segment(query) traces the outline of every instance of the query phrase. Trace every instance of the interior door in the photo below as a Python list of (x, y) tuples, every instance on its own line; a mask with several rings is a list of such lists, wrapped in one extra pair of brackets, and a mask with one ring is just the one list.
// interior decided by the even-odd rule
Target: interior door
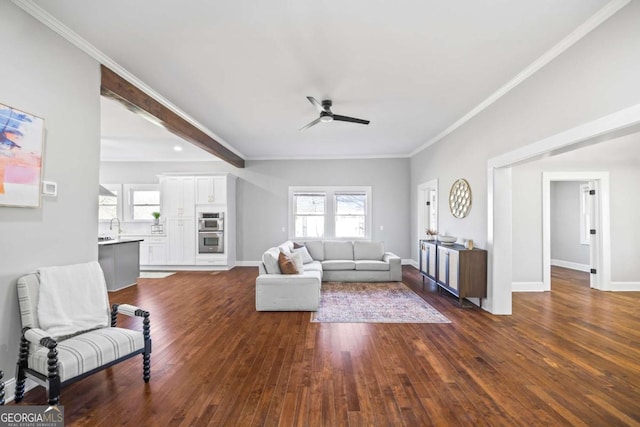
[(599, 186), (597, 181), (589, 181), (589, 187), (590, 195), (588, 199), (589, 203), (587, 204), (588, 210), (588, 219), (590, 234), (589, 233), (590, 256), (590, 266), (591, 270), (590, 279), (590, 288), (600, 288), (600, 267), (599, 263), (600, 257), (600, 246), (602, 230), (599, 229), (599, 207), (600, 203)]

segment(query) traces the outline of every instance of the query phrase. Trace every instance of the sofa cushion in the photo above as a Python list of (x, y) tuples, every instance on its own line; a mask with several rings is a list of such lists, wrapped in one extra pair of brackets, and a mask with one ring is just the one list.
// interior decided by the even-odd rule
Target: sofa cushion
[(354, 260), (353, 243), (350, 241), (324, 241), (324, 260)]
[(314, 261), (310, 254), (309, 253), (306, 247), (302, 246), (302, 247), (293, 249), (293, 254), (297, 254), (301, 255), (302, 260), (303, 264), (307, 264), (312, 262)]
[(262, 260), (264, 264), (267, 274), (281, 274), (281, 272), (278, 263), (278, 258), (281, 251), (276, 247), (267, 250), (263, 255)]
[(322, 262), (322, 266), (323, 270), (355, 270), (355, 262), (351, 260), (326, 260)]
[(283, 274), (297, 274), (299, 273), (297, 269), (294, 261), (292, 257), (288, 255), (281, 251), (279, 254), (278, 263), (280, 270)]
[(353, 245), (354, 257), (355, 260), (379, 260), (381, 261), (384, 255), (384, 246), (382, 242), (364, 241), (354, 241)]
[[(133, 352), (144, 348), (144, 338), (142, 332), (112, 327), (106, 327), (81, 334), (59, 342), (57, 346), (58, 358), (58, 373), (62, 382), (104, 365)], [(47, 356), (49, 349), (39, 345), (37, 350), (29, 354), (28, 359), (29, 367), (44, 375), (48, 374), (48, 360)]]
[(321, 240), (319, 241), (311, 241), (304, 243), (307, 249), (312, 258), (317, 261), (324, 261), (324, 244)]
[(304, 270), (305, 272), (310, 271), (322, 272), (323, 271), (321, 262), (319, 261), (312, 261), (311, 263), (305, 264), (304, 265)]
[(390, 263), (376, 260), (356, 260), (355, 263), (355, 270), (384, 271), (388, 271), (390, 268)]

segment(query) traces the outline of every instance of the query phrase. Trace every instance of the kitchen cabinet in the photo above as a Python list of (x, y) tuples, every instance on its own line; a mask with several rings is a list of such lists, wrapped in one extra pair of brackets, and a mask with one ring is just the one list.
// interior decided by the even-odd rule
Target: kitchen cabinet
[(449, 292), (459, 298), (460, 305), (464, 299), (470, 297), (476, 297), (480, 298), (480, 307), (482, 298), (486, 298), (487, 288), (487, 251), (482, 249), (467, 249), (461, 245), (447, 245), (437, 244), (437, 283), (440, 288)]
[(98, 243), (98, 260), (104, 274), (108, 291), (115, 291), (131, 285), (136, 284), (140, 269), (140, 243), (141, 239), (116, 239)]
[(195, 265), (196, 243), (196, 224), (195, 219), (170, 219), (166, 220), (167, 230), (167, 265)]
[(140, 245), (140, 265), (150, 266), (157, 265), (167, 265), (167, 238), (164, 236), (153, 236), (149, 237), (145, 236), (143, 241)]
[(193, 176), (166, 176), (161, 179), (162, 212), (164, 216), (169, 219), (191, 219), (195, 218), (195, 180)]
[(437, 243), (434, 241), (420, 240), (420, 271), (423, 275), (423, 280), (425, 276), (434, 281), (437, 281)]
[(227, 204), (226, 176), (195, 176), (195, 204)]

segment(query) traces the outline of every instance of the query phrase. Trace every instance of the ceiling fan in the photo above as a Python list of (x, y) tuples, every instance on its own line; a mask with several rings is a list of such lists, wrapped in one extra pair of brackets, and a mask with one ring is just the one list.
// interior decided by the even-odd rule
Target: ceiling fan
[(327, 123), (333, 121), (340, 121), (356, 123), (367, 125), (371, 122), (370, 121), (351, 117), (334, 114), (331, 110), (332, 102), (331, 100), (323, 100), (321, 103), (311, 96), (307, 96), (307, 98), (312, 105), (317, 109), (320, 114), (318, 118), (301, 128), (300, 131), (305, 130), (321, 122)]

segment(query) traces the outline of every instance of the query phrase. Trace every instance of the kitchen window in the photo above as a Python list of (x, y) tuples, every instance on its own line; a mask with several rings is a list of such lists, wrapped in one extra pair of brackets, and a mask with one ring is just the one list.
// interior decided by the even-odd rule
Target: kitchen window
[(152, 221), (153, 219), (152, 212), (160, 212), (160, 192), (157, 185), (135, 184), (137, 185), (125, 185), (125, 189), (127, 196), (128, 207), (125, 220), (130, 221)]
[(295, 239), (367, 239), (371, 239), (371, 187), (289, 187), (289, 239)]
[(98, 198), (99, 211), (98, 209), (99, 221), (109, 221), (115, 217), (121, 217), (120, 213), (121, 211), (121, 185), (103, 185), (101, 186), (110, 191), (114, 195), (99, 195)]

